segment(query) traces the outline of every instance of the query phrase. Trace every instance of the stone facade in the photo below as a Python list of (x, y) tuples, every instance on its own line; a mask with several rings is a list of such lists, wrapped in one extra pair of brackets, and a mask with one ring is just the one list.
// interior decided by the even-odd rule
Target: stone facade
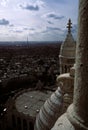
[(63, 104), (64, 102), (63, 107), (62, 113), (64, 113), (69, 105), (73, 102), (73, 96), (74, 82), (74, 78), (75, 68), (75, 64), (74, 66), (70, 68), (70, 72), (69, 73), (65, 73), (58, 76), (57, 79), (57, 85), (60, 86), (63, 94)]

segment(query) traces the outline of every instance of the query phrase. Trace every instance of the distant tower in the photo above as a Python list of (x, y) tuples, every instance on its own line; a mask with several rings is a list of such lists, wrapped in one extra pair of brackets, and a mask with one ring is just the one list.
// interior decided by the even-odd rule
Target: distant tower
[(75, 48), (76, 50), (75, 46), (75, 42), (71, 33), (71, 28), (72, 28), (71, 24), (72, 26), (71, 19), (69, 19), (67, 24), (68, 32), (66, 38), (64, 42), (61, 46), (59, 58), (60, 64), (60, 74), (69, 72), (71, 67), (72, 67), (75, 62)]

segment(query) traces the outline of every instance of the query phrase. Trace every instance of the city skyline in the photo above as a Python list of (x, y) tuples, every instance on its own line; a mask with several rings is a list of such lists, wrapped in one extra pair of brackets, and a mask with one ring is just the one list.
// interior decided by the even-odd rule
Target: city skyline
[(1, 0), (0, 3), (0, 41), (26, 41), (27, 39), (30, 41), (55, 41), (64, 40), (66, 36), (67, 31), (66, 26), (67, 23), (69, 18), (71, 18), (73, 24), (72, 25), (72, 33), (75, 39), (76, 39), (77, 30), (77, 26), (78, 8), (78, 0), (74, 0), (74, 4), (72, 0), (71, 1), (67, 0), (24, 0), (14, 0), (16, 1), (8, 0)]

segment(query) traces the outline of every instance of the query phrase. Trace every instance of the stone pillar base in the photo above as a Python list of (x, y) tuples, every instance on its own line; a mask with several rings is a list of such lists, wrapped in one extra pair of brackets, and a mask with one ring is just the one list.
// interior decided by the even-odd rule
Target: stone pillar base
[(60, 118), (59, 117), (55, 124), (53, 128), (50, 130), (75, 130), (74, 126), (71, 124), (67, 117), (67, 113), (63, 114)]
[(75, 130), (88, 130), (88, 127), (86, 125), (84, 120), (75, 113), (73, 106), (73, 104), (71, 104), (67, 110), (67, 117), (71, 123), (71, 125), (72, 123), (75, 128)]
[(71, 105), (70, 106), (65, 114), (64, 114), (59, 118), (58, 119), (55, 124), (53, 128), (50, 130), (88, 130), (88, 126), (87, 128), (84, 124), (85, 122), (80, 118), (79, 118), (73, 110), (75, 110), (73, 108), (73, 104)]

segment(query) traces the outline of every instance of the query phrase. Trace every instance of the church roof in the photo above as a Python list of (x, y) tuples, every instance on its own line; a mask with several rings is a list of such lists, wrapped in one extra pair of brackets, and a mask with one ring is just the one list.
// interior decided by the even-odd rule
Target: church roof
[(42, 105), (43, 105), (46, 100), (52, 93), (51, 91), (44, 92), (38, 91), (27, 91), (29, 92), (24, 92), (18, 96), (17, 96), (15, 100), (15, 105), (16, 109), (20, 114), (20, 112), (24, 114), (24, 115), (28, 115), (32, 117), (36, 117), (36, 115), (39, 111)]

